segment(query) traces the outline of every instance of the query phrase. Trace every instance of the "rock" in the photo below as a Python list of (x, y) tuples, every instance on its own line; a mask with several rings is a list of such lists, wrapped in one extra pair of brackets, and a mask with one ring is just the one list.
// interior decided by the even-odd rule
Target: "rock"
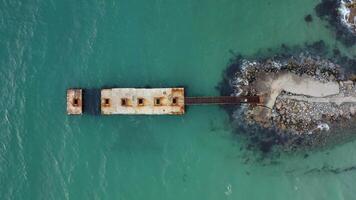
[(281, 109), (279, 113), (281, 114), (279, 115), (284, 115), (285, 114), (285, 110), (283, 109), (282, 110)]
[(294, 113), (298, 114), (299, 112), (299, 111), (297, 107), (293, 107), (293, 113)]
[(305, 22), (309, 23), (313, 21), (312, 15), (310, 14), (306, 15), (304, 18)]
[(317, 76), (320, 76), (320, 69), (317, 69), (315, 72), (316, 77)]
[(352, 106), (350, 109), (350, 111), (351, 115), (355, 115), (356, 113), (356, 107)]
[(343, 116), (344, 112), (343, 110), (340, 110), (339, 113), (340, 116)]
[(329, 80), (334, 81), (336, 79), (334, 75), (330, 75)]
[(295, 120), (293, 117), (291, 121), (292, 123), (293, 124), (297, 124), (296, 120)]

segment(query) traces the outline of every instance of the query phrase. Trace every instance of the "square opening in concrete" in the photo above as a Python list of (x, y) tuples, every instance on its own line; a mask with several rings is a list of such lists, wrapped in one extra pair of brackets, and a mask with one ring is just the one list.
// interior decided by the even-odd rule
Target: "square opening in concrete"
[(79, 99), (75, 98), (73, 100), (73, 106), (77, 107), (79, 103)]
[(105, 106), (109, 106), (110, 104), (110, 99), (109, 98), (105, 98), (104, 100), (104, 104)]
[(172, 100), (172, 104), (175, 105), (179, 104), (178, 103), (178, 97), (174, 97)]
[(161, 98), (160, 97), (156, 97), (155, 99), (154, 97), (154, 105), (156, 106), (160, 106), (161, 104)]
[(127, 106), (128, 102), (129, 101), (125, 98), (121, 98), (121, 106)]
[(137, 99), (137, 103), (139, 106), (143, 106), (144, 104), (144, 98), (139, 98)]

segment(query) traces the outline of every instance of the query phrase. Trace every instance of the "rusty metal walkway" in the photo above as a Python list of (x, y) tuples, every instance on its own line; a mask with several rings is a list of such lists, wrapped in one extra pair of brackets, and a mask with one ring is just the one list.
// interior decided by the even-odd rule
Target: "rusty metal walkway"
[(240, 97), (232, 96), (216, 96), (214, 97), (185, 97), (185, 104), (188, 105), (204, 105), (211, 104), (215, 105), (232, 104), (239, 104), (244, 103), (257, 104), (261, 102), (260, 97), (258, 96), (238, 96)]

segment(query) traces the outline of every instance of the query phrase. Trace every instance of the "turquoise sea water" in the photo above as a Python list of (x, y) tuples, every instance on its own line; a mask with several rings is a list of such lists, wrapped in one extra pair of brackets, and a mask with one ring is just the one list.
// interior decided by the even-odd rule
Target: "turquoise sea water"
[[(233, 133), (227, 114), (219, 107), (190, 107), (184, 116), (66, 116), (65, 90), (70, 87), (97, 88), (105, 86), (132, 87), (167, 87), (181, 85), (187, 87), (188, 95), (216, 95), (220, 92), (215, 89), (232, 55), (230, 51), (251, 55), (262, 49), (277, 48), (282, 44), (295, 45), (322, 40), (332, 47), (341, 48), (347, 55), (356, 55), (354, 50), (345, 48), (334, 39), (334, 34), (314, 14), (314, 6), (320, 1), (314, 0), (257, 0), (253, 1), (231, 0), (164, 0), (141, 1), (137, 0), (80, 0), (76, 1), (62, 0), (0, 0), (0, 199), (153, 199), (252, 199), (333, 199), (356, 199), (355, 185), (356, 143), (350, 142), (330, 149), (312, 152), (305, 158), (301, 155), (291, 155), (283, 156), (271, 164), (262, 164), (258, 162), (245, 162), (255, 156), (253, 152), (246, 153), (242, 149), (243, 141)], [(308, 14), (313, 14), (313, 22), (307, 24), (303, 17)]]

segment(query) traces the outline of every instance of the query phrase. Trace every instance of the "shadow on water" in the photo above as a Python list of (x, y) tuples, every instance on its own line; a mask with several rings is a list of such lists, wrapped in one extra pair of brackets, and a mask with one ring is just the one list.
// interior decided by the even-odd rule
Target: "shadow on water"
[(83, 94), (83, 110), (84, 114), (96, 115), (100, 115), (100, 89), (84, 89)]

